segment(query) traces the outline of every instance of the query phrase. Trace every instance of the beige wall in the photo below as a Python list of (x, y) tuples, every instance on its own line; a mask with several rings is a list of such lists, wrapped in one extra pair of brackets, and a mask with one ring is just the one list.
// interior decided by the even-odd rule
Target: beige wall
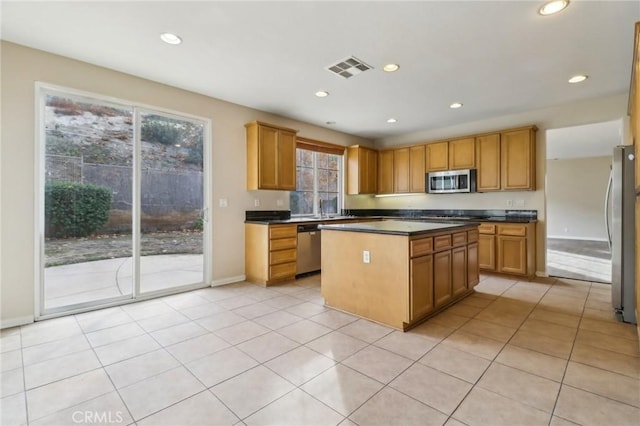
[[(495, 118), (417, 132), (375, 141), (377, 147), (388, 147), (420, 143), (534, 124), (538, 127), (536, 165), (536, 191), (522, 192), (508, 192), (477, 194), (430, 195), (424, 194), (405, 197), (375, 198), (368, 196), (356, 196), (348, 197), (347, 206), (351, 208), (398, 208), (443, 209), (453, 208), (460, 209), (508, 209), (507, 200), (525, 200), (524, 209), (537, 210), (539, 220), (536, 227), (536, 269), (539, 274), (546, 274), (546, 216), (545, 191), (546, 157), (546, 130), (550, 129), (608, 121), (622, 118), (628, 130), (627, 103), (629, 94), (587, 100), (564, 105), (501, 116)], [(628, 137), (623, 134), (625, 143), (630, 143)]]
[(610, 168), (612, 160), (610, 156), (599, 157), (547, 160), (547, 236), (557, 238), (568, 238), (606, 241), (608, 238), (604, 221), (604, 200), (610, 173)]
[[(2, 41), (1, 50), (1, 116), (2, 120), (1, 171), (1, 239), (2, 262), (0, 275), (1, 315), (2, 327), (31, 321), (34, 315), (34, 296), (36, 263), (35, 254), (35, 212), (34, 198), (36, 171), (34, 167), (35, 151), (35, 82), (39, 81), (208, 118), (212, 121), (212, 154), (213, 276), (214, 284), (242, 279), (244, 272), (244, 211), (254, 209), (254, 198), (260, 199), (260, 209), (289, 208), (288, 192), (270, 191), (245, 191), (246, 152), (244, 124), (255, 119), (301, 130), (298, 135), (343, 145), (361, 144), (370, 145), (370, 141), (233, 104), (96, 66)], [(218, 198), (228, 198), (229, 208), (218, 208)], [(284, 201), (284, 207), (277, 207), (278, 198)]]

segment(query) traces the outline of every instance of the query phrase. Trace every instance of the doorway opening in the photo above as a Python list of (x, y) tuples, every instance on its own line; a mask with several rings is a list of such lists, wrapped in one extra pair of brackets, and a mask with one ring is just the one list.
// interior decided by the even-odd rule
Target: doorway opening
[(209, 124), (207, 120), (167, 112), (61, 88), (38, 84), (40, 136), (39, 163), (40, 177), (38, 226), (40, 270), (37, 292), (39, 317), (96, 308), (206, 286), (210, 283), (209, 237), (207, 181)]
[(610, 284), (612, 267), (610, 227), (611, 223), (610, 208), (610, 185), (613, 148), (622, 143), (622, 119), (612, 121), (548, 130), (546, 134), (547, 152), (546, 177), (547, 231), (547, 272), (549, 276)]

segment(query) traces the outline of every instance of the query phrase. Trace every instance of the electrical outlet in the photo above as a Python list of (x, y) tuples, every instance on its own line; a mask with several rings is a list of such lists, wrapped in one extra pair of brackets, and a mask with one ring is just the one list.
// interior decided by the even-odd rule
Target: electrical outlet
[(513, 205), (513, 200), (508, 200), (507, 199), (506, 204), (508, 207), (512, 207)]
[(368, 264), (370, 263), (370, 252), (368, 251), (363, 251), (363, 263)]
[(260, 207), (260, 200), (256, 198), (255, 200), (254, 198), (254, 207)]
[(284, 205), (284, 201), (280, 199), (279, 198), (276, 202), (276, 204), (278, 207), (282, 207)]
[(228, 207), (228, 199), (226, 198), (220, 198), (219, 201), (219, 207), (224, 208)]

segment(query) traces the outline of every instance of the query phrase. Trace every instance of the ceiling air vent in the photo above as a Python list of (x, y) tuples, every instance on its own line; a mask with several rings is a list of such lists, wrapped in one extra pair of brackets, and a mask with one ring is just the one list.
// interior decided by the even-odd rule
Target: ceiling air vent
[(365, 71), (372, 69), (373, 67), (352, 56), (352, 57), (347, 58), (340, 61), (325, 68), (328, 69), (327, 70), (340, 76), (347, 79), (352, 77)]

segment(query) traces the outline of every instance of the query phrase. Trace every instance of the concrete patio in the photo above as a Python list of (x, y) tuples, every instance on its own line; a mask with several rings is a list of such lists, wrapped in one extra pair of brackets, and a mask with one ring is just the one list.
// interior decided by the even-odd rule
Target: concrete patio
[[(127, 257), (72, 264), (45, 268), (45, 308), (49, 309), (127, 295), (132, 294), (133, 282), (133, 261), (131, 257)], [(144, 256), (140, 258), (141, 292), (145, 293), (203, 282), (203, 254), (170, 254), (161, 255)]]

